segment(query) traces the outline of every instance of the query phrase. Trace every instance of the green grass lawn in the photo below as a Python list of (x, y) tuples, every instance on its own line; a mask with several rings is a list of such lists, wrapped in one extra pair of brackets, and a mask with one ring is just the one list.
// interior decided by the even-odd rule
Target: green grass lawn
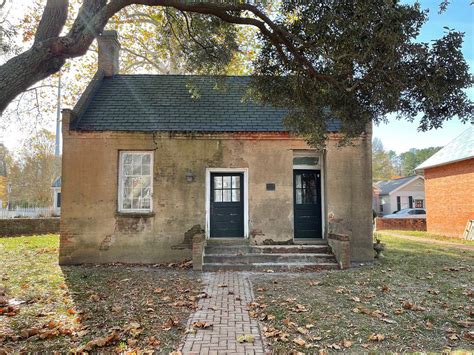
[(274, 352), (305, 351), (316, 352), (323, 349), (331, 351), (346, 349), (355, 352), (378, 351), (400, 352), (458, 350), (474, 350), (473, 314), (474, 252), (400, 239), (383, 235), (382, 240), (387, 246), (385, 258), (371, 265), (344, 271), (333, 271), (321, 273), (289, 274), (257, 274), (252, 277), (256, 301), (252, 306), (251, 316), (261, 318), (264, 328), (264, 333)]
[(0, 295), (5, 288), (5, 296), (0, 296), (0, 303), (7, 301), (9, 305), (0, 305), (0, 354), (4, 349), (6, 353), (26, 351), (48, 352), (55, 351), (67, 352), (79, 349), (101, 351), (160, 351), (167, 352), (176, 348), (183, 335), (188, 316), (196, 307), (196, 296), (201, 292), (201, 286), (192, 272), (166, 268), (114, 266), (88, 267), (60, 267), (57, 262), (59, 241), (56, 235), (28, 237), (0, 238)]
[(416, 237), (429, 239), (454, 243), (474, 246), (474, 241), (467, 240), (445, 236), (437, 234), (430, 233), (422, 231), (415, 231), (393, 230), (389, 230), (385, 231), (383, 230), (377, 232), (382, 234), (385, 232), (404, 235)]

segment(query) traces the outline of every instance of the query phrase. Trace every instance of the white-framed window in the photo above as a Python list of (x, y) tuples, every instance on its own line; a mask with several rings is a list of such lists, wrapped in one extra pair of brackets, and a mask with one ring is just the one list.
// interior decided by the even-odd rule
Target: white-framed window
[(119, 164), (119, 178), (118, 201), (118, 208), (119, 212), (152, 212), (153, 176), (153, 151), (120, 151)]

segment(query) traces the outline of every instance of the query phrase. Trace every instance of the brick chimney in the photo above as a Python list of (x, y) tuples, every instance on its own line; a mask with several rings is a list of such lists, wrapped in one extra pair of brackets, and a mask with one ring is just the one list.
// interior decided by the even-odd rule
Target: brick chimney
[(119, 64), (120, 44), (118, 40), (118, 36), (116, 31), (109, 30), (111, 31), (103, 31), (103, 33), (97, 37), (98, 45), (98, 69), (103, 71), (105, 76), (112, 76), (119, 73)]

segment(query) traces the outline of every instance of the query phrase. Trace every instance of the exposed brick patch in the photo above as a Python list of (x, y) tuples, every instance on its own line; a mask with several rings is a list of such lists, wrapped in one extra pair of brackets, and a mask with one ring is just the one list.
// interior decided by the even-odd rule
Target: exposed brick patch
[(107, 235), (103, 240), (99, 248), (101, 250), (108, 250), (115, 240), (115, 236), (113, 235)]
[(147, 218), (125, 217), (116, 217), (116, 222), (115, 231), (125, 234), (132, 234), (139, 233), (143, 232), (147, 230), (151, 230), (151, 218)]
[(328, 236), (328, 243), (341, 269), (347, 269), (351, 267), (350, 252), (350, 236), (343, 234), (336, 234), (330, 233)]
[[(258, 320), (249, 317), (247, 305), (254, 298), (249, 278), (243, 273), (228, 272), (224, 273), (206, 273), (202, 275), (206, 284), (205, 291), (210, 297), (200, 299), (198, 309), (190, 318), (187, 325), (191, 329), (194, 322), (202, 321), (214, 324), (210, 329), (198, 329), (196, 333), (187, 333), (182, 349), (183, 354), (264, 354), (263, 342), (259, 327)], [(242, 335), (252, 335), (255, 343), (238, 343), (237, 338)]]
[(376, 230), (399, 230), (420, 231), (426, 231), (426, 219), (422, 218), (376, 218)]

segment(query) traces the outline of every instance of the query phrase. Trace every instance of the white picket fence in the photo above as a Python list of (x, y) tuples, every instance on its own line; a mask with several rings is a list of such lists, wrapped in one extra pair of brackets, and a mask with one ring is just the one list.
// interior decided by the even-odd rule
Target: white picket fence
[(48, 217), (52, 217), (54, 214), (54, 207), (26, 207), (28, 208), (21, 207), (17, 207), (10, 210), (0, 208), (0, 219), (19, 218), (31, 218)]

